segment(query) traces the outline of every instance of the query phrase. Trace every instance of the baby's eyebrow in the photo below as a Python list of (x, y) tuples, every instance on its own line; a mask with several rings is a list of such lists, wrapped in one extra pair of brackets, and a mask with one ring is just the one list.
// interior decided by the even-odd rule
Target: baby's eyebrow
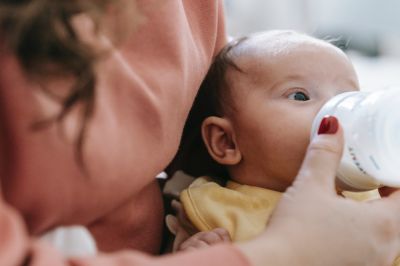
[(271, 83), (270, 90), (273, 91), (279, 88), (282, 84), (293, 81), (302, 81), (304, 80), (304, 76), (299, 74), (291, 74), (284, 76), (272, 84)]

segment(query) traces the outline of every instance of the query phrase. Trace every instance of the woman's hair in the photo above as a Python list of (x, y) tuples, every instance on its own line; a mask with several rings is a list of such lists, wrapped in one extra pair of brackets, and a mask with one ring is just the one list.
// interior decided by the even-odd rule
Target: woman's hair
[[(77, 33), (71, 23), (73, 16), (84, 13), (92, 18), (96, 26), (97, 31), (100, 19), (110, 3), (119, 1), (110, 0), (0, 0), (0, 37), (5, 47), (16, 56), (27, 76), (36, 80), (45, 81), (49, 79), (73, 75), (75, 81), (68, 94), (62, 97), (52, 97), (59, 101), (62, 106), (60, 113), (55, 117), (34, 124), (33, 129), (40, 129), (54, 121), (58, 122), (62, 121), (72, 108), (78, 104), (82, 107), (80, 129), (76, 138), (77, 160), (82, 164), (82, 148), (88, 121), (93, 113), (96, 81), (94, 70), (94, 65), (99, 56), (89, 46), (79, 39)], [(44, 85), (42, 89), (50, 96), (56, 96), (57, 92), (49, 92)]]
[(230, 92), (230, 85), (226, 78), (226, 74), (229, 69), (236, 71), (243, 72), (233, 59), (237, 56), (234, 49), (249, 38), (243, 37), (227, 44), (216, 56), (206, 76), (201, 85), (185, 124), (178, 153), (166, 171), (171, 174), (178, 170), (182, 170), (190, 175), (195, 176), (209, 175), (221, 179), (222, 183), (230, 177), (225, 167), (215, 162), (208, 153), (207, 149), (202, 139), (201, 132), (202, 123), (208, 116), (222, 116), (231, 111), (233, 107)]

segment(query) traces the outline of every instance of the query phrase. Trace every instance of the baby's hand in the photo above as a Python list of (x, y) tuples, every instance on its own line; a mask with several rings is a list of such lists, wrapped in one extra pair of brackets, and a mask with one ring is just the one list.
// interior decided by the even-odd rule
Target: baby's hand
[(190, 222), (184, 211), (181, 203), (177, 201), (173, 200), (172, 202), (172, 206), (176, 212), (176, 216), (171, 215), (167, 215), (166, 220), (166, 225), (169, 230), (175, 237), (172, 248), (173, 252), (184, 250), (196, 249), (209, 246), (213, 244), (224, 242), (231, 242), (230, 236), (227, 230), (223, 228), (216, 228), (212, 230), (204, 232), (199, 232)]
[[(231, 240), (230, 236), (227, 230), (223, 228), (217, 228), (210, 231), (202, 232), (198, 232), (188, 221), (186, 216), (182, 215), (182, 209), (178, 218), (172, 215), (167, 215), (166, 219), (166, 223), (167, 227), (171, 233), (175, 236), (172, 247), (172, 252), (195, 249), (205, 247), (214, 244), (222, 242), (230, 242)], [(179, 202), (174, 204), (181, 207)]]
[(199, 232), (193, 235), (180, 244), (177, 248), (178, 251), (183, 251), (188, 250), (199, 249), (210, 246), (214, 244), (225, 242), (231, 242), (231, 239), (229, 234), (227, 230), (223, 228), (217, 228), (210, 231), (203, 232)]

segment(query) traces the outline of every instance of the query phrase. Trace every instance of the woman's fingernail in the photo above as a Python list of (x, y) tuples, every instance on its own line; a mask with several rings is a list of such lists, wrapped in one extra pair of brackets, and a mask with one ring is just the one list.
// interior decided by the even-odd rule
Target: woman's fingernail
[(339, 125), (337, 118), (333, 116), (325, 116), (322, 120), (319, 127), (318, 134), (334, 134), (338, 131)]

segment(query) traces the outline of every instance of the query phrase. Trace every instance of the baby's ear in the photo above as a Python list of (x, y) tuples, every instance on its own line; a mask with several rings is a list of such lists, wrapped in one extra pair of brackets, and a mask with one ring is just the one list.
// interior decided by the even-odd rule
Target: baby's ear
[(231, 124), (230, 121), (224, 118), (214, 116), (210, 116), (205, 119), (202, 124), (202, 137), (209, 154), (214, 160), (220, 164), (225, 165), (234, 165), (238, 164), (241, 160), (242, 156), (236, 141), (235, 133)]

